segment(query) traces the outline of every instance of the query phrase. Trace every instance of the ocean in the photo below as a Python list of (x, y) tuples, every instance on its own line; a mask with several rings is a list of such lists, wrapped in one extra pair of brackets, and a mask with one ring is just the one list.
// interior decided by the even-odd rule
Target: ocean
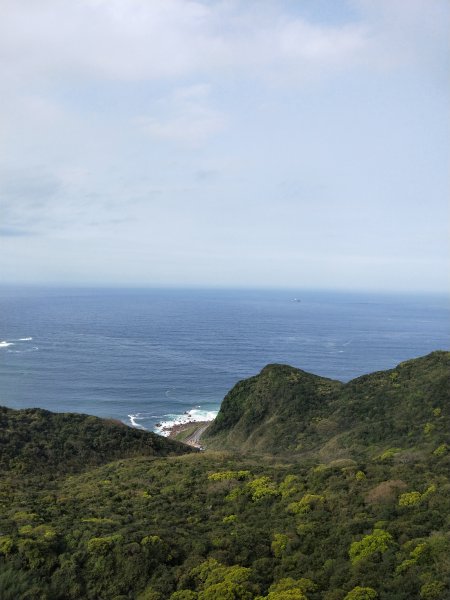
[(405, 360), (450, 347), (450, 306), (447, 297), (411, 296), (302, 291), (222, 290), (159, 290), (20, 288), (0, 288), (0, 404), (14, 408), (38, 407), (61, 412), (78, 412), (119, 419), (133, 426), (160, 431), (164, 425), (189, 419), (202, 420), (214, 417), (225, 394), (238, 380), (257, 374), (267, 363), (284, 363), (324, 376), (344, 381), (372, 371), (388, 369)]

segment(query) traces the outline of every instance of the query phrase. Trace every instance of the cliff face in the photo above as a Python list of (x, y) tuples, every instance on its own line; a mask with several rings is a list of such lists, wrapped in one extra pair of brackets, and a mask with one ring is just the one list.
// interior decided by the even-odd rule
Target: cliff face
[(24, 472), (52, 471), (57, 472), (78, 472), (90, 466), (97, 466), (119, 458), (126, 458), (136, 456), (151, 456), (160, 457), (172, 454), (183, 454), (193, 451), (189, 446), (161, 437), (153, 433), (131, 428), (117, 421), (101, 419), (97, 417), (70, 413), (60, 414), (40, 409), (15, 410), (0, 406), (0, 471), (14, 470)]
[(282, 365), (270, 365), (264, 368), (259, 375), (238, 383), (226, 396), (216, 419), (207, 431), (203, 441), (208, 448), (225, 448), (268, 453), (286, 453), (321, 452), (328, 457), (341, 457), (373, 453), (387, 446), (399, 447), (404, 449), (436, 443), (449, 429), (450, 370), (450, 353), (438, 351), (400, 364), (394, 369), (362, 376), (345, 384), (310, 374), (295, 368)]

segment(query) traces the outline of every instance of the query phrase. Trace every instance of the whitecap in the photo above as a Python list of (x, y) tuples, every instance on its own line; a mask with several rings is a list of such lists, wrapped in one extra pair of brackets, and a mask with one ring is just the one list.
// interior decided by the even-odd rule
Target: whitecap
[(205, 410), (199, 408), (188, 411), (189, 420), (194, 421), (211, 421), (217, 416), (218, 412), (217, 410)]
[(218, 411), (210, 410), (205, 410), (198, 408), (189, 410), (182, 414), (168, 414), (164, 415), (165, 419), (153, 427), (155, 432), (163, 436), (168, 437), (170, 433), (170, 429), (175, 426), (195, 422), (212, 421), (217, 415)]
[(137, 421), (146, 417), (142, 417), (140, 413), (135, 413), (137, 414), (129, 414), (128, 416), (130, 420), (131, 426), (132, 426), (136, 428), (145, 430), (146, 428), (139, 424)]
[(4, 341), (0, 341), (0, 348), (5, 348), (14, 345), (14, 343), (12, 342)]
[(19, 341), (31, 341), (34, 339), (31, 337), (25, 337), (23, 338), (19, 338), (18, 342)]

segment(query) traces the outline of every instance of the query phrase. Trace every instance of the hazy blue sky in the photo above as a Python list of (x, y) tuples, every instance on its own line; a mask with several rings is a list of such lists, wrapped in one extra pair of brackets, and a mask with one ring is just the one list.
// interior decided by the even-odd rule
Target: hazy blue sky
[(449, 206), (448, 35), (449, 2), (445, 0), (204, 0), (2, 0), (0, 7), (0, 269), (3, 282), (145, 285), (243, 286), (442, 291), (447, 287)]

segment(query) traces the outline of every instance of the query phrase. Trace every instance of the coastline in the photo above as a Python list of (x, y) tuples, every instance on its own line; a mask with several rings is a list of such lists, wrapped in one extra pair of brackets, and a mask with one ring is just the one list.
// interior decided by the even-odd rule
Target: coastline
[(167, 437), (181, 441), (186, 444), (199, 449), (203, 449), (200, 440), (202, 435), (213, 420), (206, 420), (204, 421), (189, 421), (185, 423), (180, 423), (164, 427), (163, 430)]

